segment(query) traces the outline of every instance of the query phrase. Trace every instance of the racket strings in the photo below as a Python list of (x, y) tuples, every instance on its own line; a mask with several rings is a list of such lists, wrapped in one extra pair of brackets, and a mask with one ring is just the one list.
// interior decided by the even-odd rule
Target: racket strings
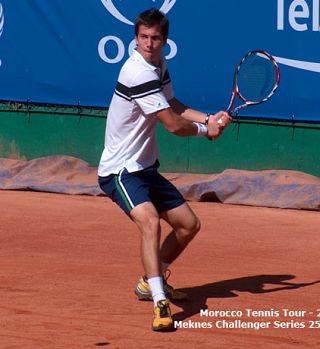
[(261, 54), (252, 54), (245, 59), (241, 64), (238, 71), (237, 76), (237, 82), (238, 92), (241, 98), (246, 101), (259, 102), (269, 97), (272, 93), (275, 87), (276, 83), (276, 74), (275, 67), (273, 63), (268, 57)]

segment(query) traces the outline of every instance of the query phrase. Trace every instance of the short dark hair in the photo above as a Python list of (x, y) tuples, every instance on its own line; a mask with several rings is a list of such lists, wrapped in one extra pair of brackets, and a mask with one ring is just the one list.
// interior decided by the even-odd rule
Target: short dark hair
[(168, 36), (169, 30), (169, 21), (163, 12), (155, 8), (151, 8), (143, 12), (139, 15), (138, 16), (135, 21), (135, 36), (137, 36), (139, 31), (139, 25), (143, 25), (147, 27), (151, 27), (155, 25), (159, 25), (164, 39), (166, 40)]

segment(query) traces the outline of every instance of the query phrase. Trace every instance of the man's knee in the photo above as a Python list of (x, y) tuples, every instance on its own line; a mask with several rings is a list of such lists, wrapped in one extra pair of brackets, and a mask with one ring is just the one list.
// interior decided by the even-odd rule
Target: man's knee
[(201, 227), (201, 223), (198, 217), (194, 216), (192, 220), (188, 222), (188, 224), (177, 231), (178, 234), (186, 240), (192, 240), (197, 234), (200, 231)]
[(197, 234), (201, 229), (201, 222), (197, 216), (196, 219), (194, 226), (194, 234)]
[(145, 203), (138, 206), (131, 211), (131, 216), (133, 220), (136, 224), (144, 237), (152, 237), (156, 236), (159, 231), (160, 225), (160, 219), (158, 214), (151, 203)]
[(157, 236), (160, 230), (160, 224), (159, 217), (155, 215), (151, 215), (147, 217), (146, 218), (142, 224), (142, 229), (140, 229), (141, 232), (144, 237), (149, 238), (153, 238), (151, 237)]
[(200, 231), (201, 227), (201, 223), (198, 217), (195, 216), (195, 217), (192, 227), (191, 225), (190, 233), (193, 237), (194, 236)]

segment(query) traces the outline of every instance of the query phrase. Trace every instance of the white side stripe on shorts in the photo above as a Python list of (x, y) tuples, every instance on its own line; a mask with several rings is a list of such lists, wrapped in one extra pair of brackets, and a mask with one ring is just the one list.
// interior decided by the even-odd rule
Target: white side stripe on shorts
[(122, 169), (119, 174), (119, 183), (123, 192), (131, 207), (132, 208), (134, 208), (135, 207), (127, 191), (126, 190), (126, 189), (122, 182), (122, 177), (121, 179), (122, 174), (125, 169)]

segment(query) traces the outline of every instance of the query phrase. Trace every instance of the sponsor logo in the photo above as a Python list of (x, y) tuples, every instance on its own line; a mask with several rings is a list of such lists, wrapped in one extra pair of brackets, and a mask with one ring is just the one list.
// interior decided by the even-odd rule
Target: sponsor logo
[[(107, 35), (100, 39), (98, 46), (98, 52), (101, 59), (108, 64), (115, 64), (123, 60), (125, 56), (126, 50), (125, 44), (123, 40), (114, 34)], [(119, 0), (100, 0), (109, 13), (120, 22), (131, 26), (135, 25), (130, 15), (125, 13), (126, 7), (124, 3), (120, 4)], [(157, 7), (161, 11), (166, 14), (170, 11), (176, 2), (176, 0), (152, 0), (144, 1), (140, 0), (141, 5), (144, 5), (141, 11), (137, 11), (136, 5), (140, 5), (135, 3), (135, 15), (147, 8), (147, 4), (151, 7)], [(177, 46), (175, 42), (168, 38), (167, 41), (167, 47), (165, 47), (165, 51), (169, 51), (166, 55), (166, 59), (171, 59), (175, 57), (177, 53)], [(128, 44), (127, 51), (130, 56), (136, 45), (135, 40), (133, 40)], [(122, 10), (118, 8), (122, 6)], [(126, 6), (129, 7), (130, 4)]]
[[(122, 22), (129, 25), (134, 25), (133, 21), (128, 19), (127, 17), (122, 14), (114, 4), (115, 0), (101, 0), (101, 1), (105, 7), (110, 13), (112, 15), (117, 19)], [(167, 14), (175, 4), (176, 0), (165, 0), (159, 10)], [(152, 0), (153, 5), (153, 7), (156, 0)]]
[(306, 0), (285, 0), (277, 0), (277, 30), (284, 30), (286, 26), (292, 30), (300, 32), (311, 30), (315, 32), (320, 32), (319, 26), (320, 26), (319, 20), (320, 18), (319, 7), (320, 0), (313, 0), (312, 5), (308, 4)]
[(295, 68), (309, 71), (314, 72), (320, 73), (320, 63), (316, 62), (312, 62), (297, 60), (279, 57), (274, 57), (276, 61), (280, 64), (281, 64)]
[[(298, 32), (320, 32), (320, 0), (314, 0), (308, 4), (306, 0), (277, 0), (277, 30), (281, 31), (288, 30), (292, 30)], [(281, 64), (295, 68), (313, 72), (320, 73), (320, 62), (312, 62), (280, 57), (275, 57), (276, 61)]]

